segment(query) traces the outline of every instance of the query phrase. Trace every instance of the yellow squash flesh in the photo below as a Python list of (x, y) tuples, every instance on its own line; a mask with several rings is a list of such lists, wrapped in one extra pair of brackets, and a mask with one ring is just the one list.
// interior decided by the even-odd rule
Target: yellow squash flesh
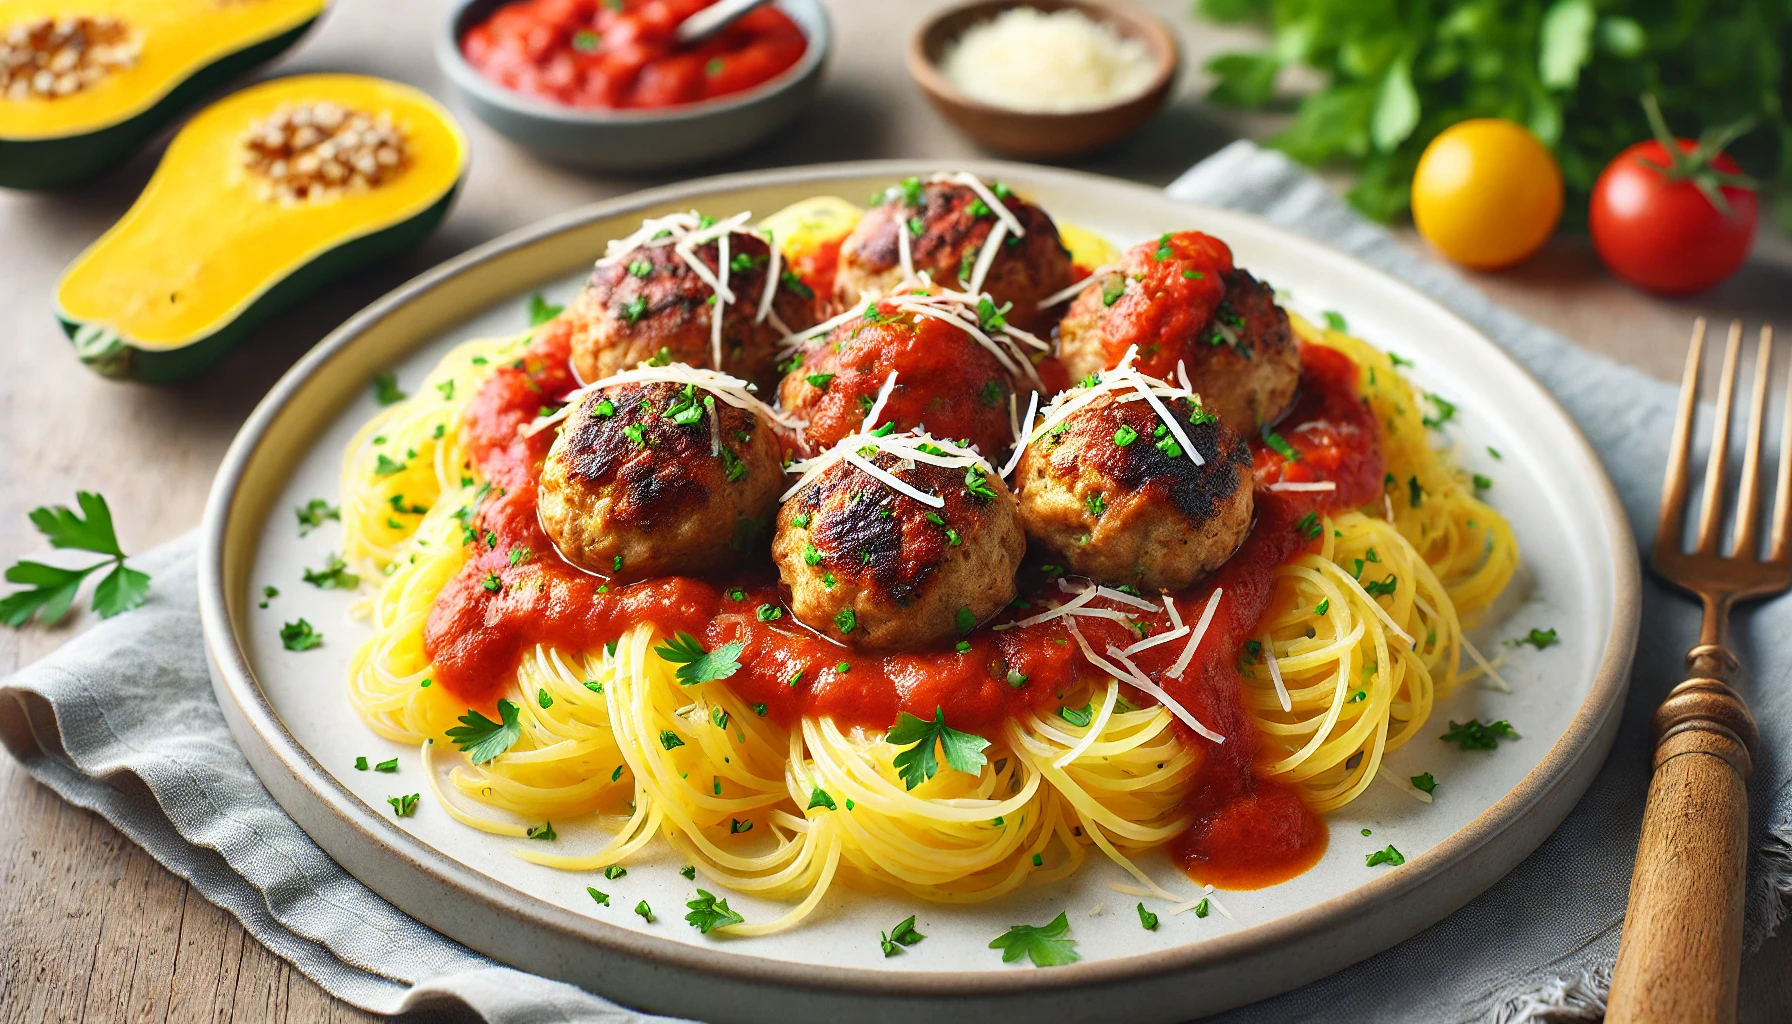
[[(71, 265), (57, 288), (58, 313), (82, 347), (79, 330), (107, 335), (140, 354), (201, 344), (247, 316), (285, 282), (304, 271), (312, 278), (327, 277), (354, 242), (431, 217), (425, 231), (441, 216), (466, 167), (467, 143), (457, 124), (438, 103), (414, 88), (378, 79), (347, 75), (305, 75), (270, 81), (232, 95), (203, 110), (177, 134), (141, 196), (121, 220)], [(370, 189), (307, 202), (280, 202), (267, 197), (266, 180), (243, 165), (244, 131), (282, 107), (323, 101), (375, 116), (389, 114), (406, 139), (409, 165), (391, 180)], [(296, 296), (279, 295), (282, 306)], [(115, 372), (89, 359), (102, 372)]]
[(0, 0), (0, 35), (15, 25), (58, 16), (113, 17), (125, 23), (143, 43), (136, 65), (113, 73), (90, 87), (61, 98), (0, 99), (0, 140), (36, 140), (83, 134), (120, 123), (145, 112), (183, 82), (227, 55), (291, 31), (319, 16), (327, 0)]

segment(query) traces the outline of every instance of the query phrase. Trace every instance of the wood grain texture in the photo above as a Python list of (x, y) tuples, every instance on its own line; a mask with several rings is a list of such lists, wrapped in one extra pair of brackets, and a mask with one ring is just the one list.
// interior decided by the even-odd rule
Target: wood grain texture
[[(363, 274), (283, 317), (198, 379), (165, 389), (103, 381), (79, 367), (49, 311), (59, 269), (122, 213), (154, 167), (153, 150), (92, 187), (47, 194), (0, 193), (0, 239), (30, 241), (0, 246), (0, 435), (8, 442), (0, 482), (0, 565), (43, 550), (24, 525), (29, 507), (72, 500), (75, 488), (100, 489), (111, 499), (126, 550), (141, 551), (197, 524), (212, 474), (234, 432), (267, 387), (316, 340), (362, 305), (438, 261), (511, 229), (582, 204), (662, 182), (658, 179), (594, 179), (538, 163), (459, 109), (475, 154), (469, 179), (448, 221), (419, 251)], [(53, 1022), (374, 1021), (372, 1017), (329, 997), (97, 816), (68, 805), (0, 755), (0, 1024)], [(1784, 287), (1792, 243), (1764, 235), (1751, 262), (1730, 282), (1695, 299), (1667, 300), (1640, 295), (1605, 276), (1584, 241), (1558, 240), (1522, 267), (1498, 274), (1464, 274), (1496, 300), (1600, 352), (1673, 381), (1693, 315), (1792, 321), (1792, 296)], [(927, 108), (902, 71), (899, 43), (940, 0), (828, 0), (837, 45), (823, 94), (806, 118), (772, 143), (678, 177), (824, 161), (904, 156), (951, 159), (977, 152)], [(430, 35), (444, 8), (438, 0), (336, 3), (315, 32), (269, 73), (352, 70), (380, 74), (446, 96), (430, 54)], [(1276, 115), (1234, 114), (1196, 103), (1209, 80), (1191, 69), (1171, 107), (1132, 140), (1077, 166), (1160, 186), (1236, 136), (1262, 137), (1285, 122)], [(1792, 1020), (1792, 939), (1781, 937), (1743, 965), (1741, 1018), (1750, 1024)], [(1186, 68), (1197, 70), (1209, 55), (1252, 42), (1251, 30), (1195, 23), (1188, 0), (1146, 0), (1178, 30)], [(0, 630), (0, 676), (42, 656), (90, 623), (78, 616), (56, 629)], [(1400, 239), (1420, 248), (1409, 228)]]

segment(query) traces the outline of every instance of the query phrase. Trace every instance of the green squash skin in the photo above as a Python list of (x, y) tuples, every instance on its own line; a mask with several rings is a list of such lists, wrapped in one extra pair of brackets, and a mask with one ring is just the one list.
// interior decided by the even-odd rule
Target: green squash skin
[(429, 207), (399, 223), (345, 242), (321, 254), (272, 285), (233, 320), (208, 335), (176, 348), (139, 348), (107, 328), (71, 319), (58, 308), (57, 315), (81, 362), (105, 378), (167, 384), (188, 377), (213, 364), (260, 325), (331, 282), (365, 266), (396, 256), (416, 246), (442, 222), (459, 191), (461, 178)]
[(148, 138), (219, 85), (270, 60), (295, 44), (316, 21), (315, 17), (281, 34), (225, 55), (181, 82), (150, 108), (119, 123), (79, 135), (24, 140), (0, 138), (0, 187), (28, 190), (54, 189), (78, 184), (98, 176), (120, 164)]

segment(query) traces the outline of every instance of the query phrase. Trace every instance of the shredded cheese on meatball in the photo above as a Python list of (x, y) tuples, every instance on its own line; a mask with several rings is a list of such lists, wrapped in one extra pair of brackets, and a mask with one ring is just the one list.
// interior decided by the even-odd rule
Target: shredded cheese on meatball
[(649, 383), (662, 382), (693, 386), (737, 408), (757, 413), (769, 421), (792, 430), (799, 430), (806, 424), (771, 407), (753, 395), (756, 385), (715, 370), (693, 367), (680, 362), (655, 367), (644, 363), (637, 368), (620, 372), (579, 388), (568, 394), (563, 405), (552, 414), (541, 416), (518, 429), (523, 436), (531, 436), (555, 425), (569, 417), (587, 395), (613, 386), (630, 383)]
[(1046, 409), (1043, 421), (1028, 437), (1027, 444), (1035, 443), (1077, 412), (1087, 407), (1100, 395), (1128, 391), (1124, 396), (1117, 395), (1116, 401), (1146, 401), (1174, 436), (1184, 452), (1196, 466), (1203, 466), (1206, 462), (1187, 435), (1179, 418), (1171, 414), (1159, 397), (1188, 400), (1198, 408), (1202, 406), (1200, 396), (1185, 388), (1177, 388), (1161, 380), (1147, 376), (1132, 366), (1138, 348), (1132, 345), (1115, 368), (1102, 372), (1094, 386), (1061, 392)]
[(781, 496), (780, 501), (787, 501), (829, 468), (841, 461), (847, 461), (894, 490), (934, 508), (944, 507), (944, 499), (920, 490), (874, 464), (858, 452), (868, 447), (897, 456), (910, 468), (917, 462), (948, 468), (982, 467), (986, 474), (993, 475), (993, 468), (972, 448), (962, 447), (949, 440), (937, 439), (919, 428), (905, 433), (880, 436), (870, 433), (859, 433), (843, 438), (821, 455), (791, 464), (786, 472), (799, 474), (799, 479)]

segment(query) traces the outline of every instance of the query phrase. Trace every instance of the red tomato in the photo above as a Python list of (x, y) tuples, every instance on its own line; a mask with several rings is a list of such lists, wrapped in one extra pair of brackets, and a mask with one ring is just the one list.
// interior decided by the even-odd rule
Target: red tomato
[[(1689, 176), (1670, 175), (1666, 170), (1673, 162), (1665, 145), (1651, 139), (1628, 147), (1603, 170), (1591, 193), (1589, 217), (1591, 236), (1601, 260), (1619, 277), (1645, 290), (1672, 295), (1691, 293), (1714, 285), (1732, 275), (1748, 255), (1758, 220), (1758, 200), (1754, 191), (1733, 185), (1717, 185), (1730, 210), (1720, 210)], [(1737, 176), (1741, 170), (1729, 156), (1720, 153), (1709, 161), (1708, 171)], [(1684, 138), (1674, 140), (1682, 154), (1692, 153), (1697, 143)]]

